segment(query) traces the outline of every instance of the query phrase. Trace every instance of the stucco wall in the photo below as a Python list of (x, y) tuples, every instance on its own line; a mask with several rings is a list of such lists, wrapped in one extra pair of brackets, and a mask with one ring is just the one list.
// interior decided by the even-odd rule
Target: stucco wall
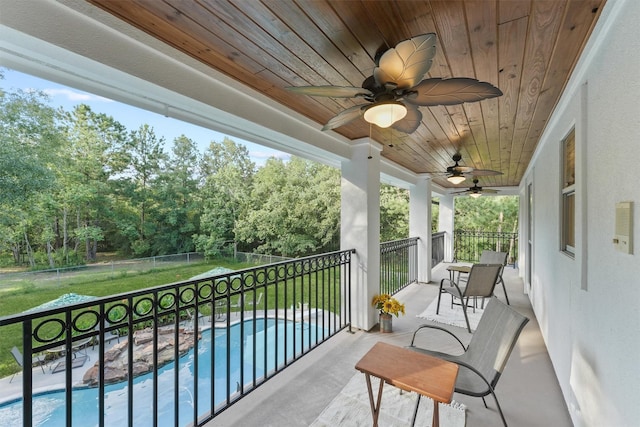
[[(640, 41), (636, 28), (640, 13), (640, 2), (636, 0), (609, 0), (601, 20), (545, 133), (522, 185), (521, 194), (525, 194), (526, 183), (533, 182), (534, 242), (532, 277), (529, 294), (575, 426), (637, 426), (640, 418), (640, 250)], [(560, 142), (575, 125), (576, 131), (576, 218), (581, 223), (576, 230), (577, 250), (575, 259), (560, 252)], [(634, 255), (617, 252), (612, 242), (615, 222), (615, 204), (622, 201), (634, 201)], [(522, 224), (526, 224), (526, 211), (522, 210)]]

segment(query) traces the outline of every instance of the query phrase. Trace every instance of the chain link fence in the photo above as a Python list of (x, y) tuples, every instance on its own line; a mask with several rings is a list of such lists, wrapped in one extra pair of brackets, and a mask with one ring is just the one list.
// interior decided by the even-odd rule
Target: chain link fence
[(70, 267), (24, 272), (0, 274), (0, 291), (20, 285), (31, 283), (45, 284), (49, 283), (59, 285), (71, 282), (85, 276), (90, 276), (94, 280), (111, 279), (133, 273), (137, 274), (161, 268), (162, 269), (194, 263), (199, 263), (205, 260), (203, 254), (195, 252), (187, 253), (106, 262)]
[[(90, 276), (92, 280), (102, 280), (123, 277), (130, 274), (138, 274), (154, 270), (182, 266), (194, 263), (201, 263), (206, 261), (204, 254), (196, 252), (105, 262), (71, 267), (24, 272), (0, 274), (0, 290), (8, 290), (29, 285), (63, 285)], [(237, 262), (253, 265), (261, 265), (290, 260), (290, 258), (280, 256), (240, 252), (230, 256)]]

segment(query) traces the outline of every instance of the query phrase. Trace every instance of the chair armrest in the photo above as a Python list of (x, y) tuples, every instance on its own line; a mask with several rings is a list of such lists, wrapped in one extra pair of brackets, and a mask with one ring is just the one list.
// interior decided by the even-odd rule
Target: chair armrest
[(497, 378), (499, 378), (500, 374), (501, 373), (497, 373), (497, 376), (493, 384), (489, 382), (479, 370), (473, 366), (463, 361), (457, 360), (453, 363), (455, 363), (472, 371), (481, 378), (488, 387), (492, 394), (493, 393), (495, 392), (495, 386), (494, 384), (497, 383)]
[(457, 285), (457, 284), (454, 280), (446, 278), (443, 278), (441, 281), (440, 285), (441, 289), (444, 283), (445, 282), (449, 282), (451, 287), (453, 285)]
[[(458, 298), (462, 298), (464, 296), (458, 284), (453, 280), (445, 278), (444, 277), (441, 281), (439, 290), (442, 291), (443, 287), (445, 281), (450, 282), (450, 286), (454, 286), (458, 293), (458, 295), (454, 295), (454, 296)], [(453, 295), (452, 292), (450, 291), (446, 291), (449, 293)]]
[(433, 329), (442, 331), (448, 334), (454, 338), (455, 340), (459, 342), (465, 352), (467, 349), (460, 339), (453, 333), (450, 331), (442, 327), (434, 325), (426, 324), (423, 325), (419, 326), (413, 334), (411, 341), (410, 347), (415, 347), (414, 345), (414, 341), (416, 336), (419, 331), (426, 328), (427, 329)]

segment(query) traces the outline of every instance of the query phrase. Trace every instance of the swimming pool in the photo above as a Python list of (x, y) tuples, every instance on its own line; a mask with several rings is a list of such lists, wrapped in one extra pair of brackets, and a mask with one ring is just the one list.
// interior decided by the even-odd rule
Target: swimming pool
[[(198, 346), (198, 393), (197, 412), (199, 417), (211, 411), (211, 382), (213, 377), (214, 407), (227, 399), (227, 384), (229, 384), (229, 395), (233, 395), (241, 383), (249, 384), (258, 380), (283, 363), (318, 341), (317, 334), (322, 334), (322, 330), (307, 323), (296, 323), (279, 319), (257, 319), (245, 321), (242, 328), (240, 323), (232, 325), (227, 335), (227, 328), (217, 328), (204, 331)], [(63, 391), (58, 391), (33, 396), (33, 422), (35, 426), (49, 426), (56, 427), (65, 425), (65, 395)], [(179, 422), (182, 427), (193, 421), (194, 403), (194, 348), (179, 360), (179, 383)], [(153, 375), (149, 373), (134, 379), (133, 394), (133, 423), (136, 427), (152, 426), (152, 420), (149, 414), (153, 409)], [(120, 426), (128, 424), (128, 386), (126, 382), (106, 386), (104, 395), (105, 409), (105, 426)], [(72, 421), (74, 426), (92, 426), (98, 424), (98, 388), (82, 388), (72, 391)], [(172, 426), (174, 418), (174, 373), (175, 363), (170, 363), (158, 370), (158, 422), (160, 426)], [(0, 426), (17, 426), (22, 424), (22, 401), (17, 401), (0, 407)], [(227, 341), (231, 350), (228, 363), (229, 381), (227, 381), (227, 360), (226, 355)], [(212, 330), (214, 337), (214, 346), (212, 346)], [(214, 373), (212, 377), (212, 354)]]

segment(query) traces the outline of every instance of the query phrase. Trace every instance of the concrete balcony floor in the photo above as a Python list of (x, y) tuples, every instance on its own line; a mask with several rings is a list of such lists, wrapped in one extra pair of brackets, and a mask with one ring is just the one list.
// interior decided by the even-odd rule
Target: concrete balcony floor
[[(432, 283), (413, 284), (397, 294), (397, 298), (406, 304), (406, 315), (393, 320), (394, 333), (382, 334), (375, 329), (369, 332), (354, 330), (353, 334), (343, 332), (301, 359), (218, 416), (206, 426), (307, 426), (312, 423), (357, 371), (353, 368), (358, 360), (379, 340), (402, 346), (408, 345), (415, 327), (427, 321), (417, 317), (437, 295), (438, 286), (441, 278), (448, 277), (447, 264), (440, 264), (434, 269)], [(521, 427), (533, 426), (573, 426), (528, 298), (523, 292), (523, 283), (514, 268), (506, 267), (504, 275), (511, 306), (531, 319), (522, 333), (496, 389), (497, 394), (509, 425)], [(466, 405), (466, 425), (476, 427), (492, 427), (502, 424), (492, 396), (486, 398), (489, 409), (485, 408), (481, 399), (455, 393), (454, 399)], [(460, 351), (445, 333), (433, 333), (433, 348), (445, 351)], [(465, 329), (438, 324), (453, 330), (466, 344), (471, 336)], [(497, 297), (504, 302), (504, 293), (499, 285), (496, 290)]]

